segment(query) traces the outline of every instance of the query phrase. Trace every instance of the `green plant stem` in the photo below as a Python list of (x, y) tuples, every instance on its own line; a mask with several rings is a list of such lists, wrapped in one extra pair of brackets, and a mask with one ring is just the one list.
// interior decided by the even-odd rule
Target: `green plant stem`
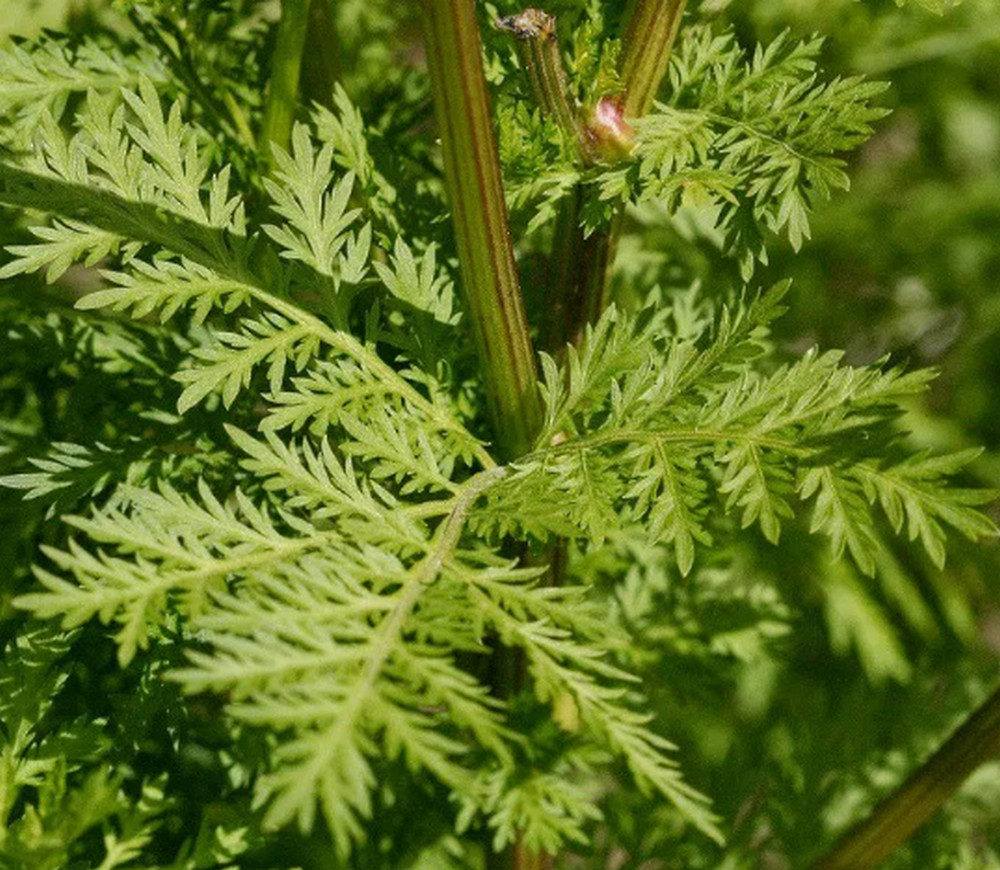
[(534, 96), (544, 114), (553, 119), (567, 137), (581, 152), (585, 151), (587, 142), (579, 115), (569, 90), (568, 81), (556, 37), (555, 17), (538, 9), (529, 8), (518, 14), (498, 21), (498, 26), (514, 35), (517, 39), (521, 60), (528, 74)]
[(625, 117), (638, 118), (648, 113), (666, 73), (672, 48), (678, 32), (687, 0), (635, 0), (624, 34), (620, 73), (624, 88), (622, 100)]
[(283, 0), (272, 63), (264, 117), (259, 143), (264, 152), (265, 163), (273, 165), (272, 145), (288, 148), (298, 99), (302, 60), (308, 27), (310, 0)]
[(548, 264), (547, 282), (549, 290), (546, 308), (546, 315), (540, 325), (540, 345), (548, 353), (558, 355), (568, 340), (567, 327), (569, 323), (568, 306), (578, 281), (578, 261), (574, 255), (582, 241), (580, 237), (582, 232), (578, 224), (579, 205), (582, 194), (581, 188), (577, 184), (560, 205), (553, 228), (553, 237)]
[[(473, 0), (422, 0), (424, 31), (443, 158), (464, 287), (484, 368), (494, 427), (500, 449), (507, 457), (520, 455), (528, 449), (541, 423), (541, 409), (534, 352), (529, 336), (514, 258), (493, 127), (482, 67), (482, 51)], [(530, 853), (518, 842), (501, 855), (486, 851), (489, 870), (545, 870), (552, 865), (550, 856)], [(493, 659), (494, 681), (500, 692), (515, 692), (523, 663), (514, 651), (499, 648)]]
[(301, 97), (307, 102), (314, 102), (332, 108), (334, 86), (342, 77), (342, 66), (340, 52), (340, 44), (334, 13), (334, 0), (311, 0), (309, 6), (308, 29), (302, 62)]
[(573, 247), (567, 259), (575, 275), (565, 309), (566, 340), (575, 345), (579, 344), (587, 324), (596, 322), (609, 303), (610, 276), (623, 220), (623, 213), (620, 209), (612, 218), (608, 227), (597, 230), (585, 238), (577, 217)]
[(482, 49), (473, 0), (421, 0), (426, 50), (463, 285), (485, 375), (488, 400), (498, 447), (505, 457), (517, 456), (529, 448), (541, 422), (541, 409), (535, 357), (528, 331), (512, 246), (495, 139), (482, 64)]
[(993, 693), (903, 785), (885, 799), (873, 812), (870, 817), (851, 831), (825, 856), (813, 865), (812, 870), (869, 870), (876, 867), (909, 839), (912, 834), (927, 821), (980, 765), (1000, 754), (1000, 688)]

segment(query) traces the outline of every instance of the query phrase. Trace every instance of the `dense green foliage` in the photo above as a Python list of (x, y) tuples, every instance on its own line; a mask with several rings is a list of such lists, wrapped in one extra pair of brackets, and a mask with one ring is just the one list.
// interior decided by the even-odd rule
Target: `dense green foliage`
[[(576, 345), (539, 354), (544, 421), (529, 451), (507, 462), (496, 449), (449, 220), (415, 10), (397, 2), (337, 0), (334, 87), (305, 64), (296, 122), (284, 148), (254, 141), (265, 117), (277, 5), (253, 0), (163, 0), (78, 12), (76, 32), (7, 42), (0, 55), (0, 342), (0, 557), (0, 868), (475, 868), (515, 843), (567, 867), (803, 867), (872, 806), (986, 691), (991, 670), (973, 614), (990, 606), (995, 553), (965, 543), (995, 536), (987, 506), (998, 465), (969, 445), (995, 439), (996, 400), (984, 385), (978, 348), (996, 331), (987, 230), (1000, 174), (1000, 113), (979, 94), (978, 72), (950, 60), (1000, 21), (988, 2), (832, 3), (812, 22), (783, 2), (691, 4), (654, 110), (635, 122), (636, 147), (622, 160), (582, 160), (570, 134), (538, 109), (511, 36), (491, 22), (520, 10), (514, 3), (482, 4), (482, 29), (508, 205), (533, 335), (545, 334), (553, 290), (547, 255), (568, 202), (588, 234), (622, 222), (610, 305)], [(895, 858), (899, 866), (1000, 867), (1000, 794), (983, 775)], [(563, 0), (553, 3), (572, 96), (584, 114), (618, 87), (620, 4)], [(959, 127), (973, 115), (985, 138), (963, 143), (934, 128), (968, 197), (953, 201), (932, 147), (895, 140), (923, 123)], [(853, 341), (875, 285), (886, 340)], [(884, 214), (908, 196), (903, 182), (927, 188), (914, 213)], [(846, 343), (846, 353), (815, 348), (816, 335)], [(908, 356), (940, 364), (947, 378), (905, 362)], [(901, 69), (897, 72), (882, 48), (894, 39)], [(948, 93), (924, 86), (946, 72)]]

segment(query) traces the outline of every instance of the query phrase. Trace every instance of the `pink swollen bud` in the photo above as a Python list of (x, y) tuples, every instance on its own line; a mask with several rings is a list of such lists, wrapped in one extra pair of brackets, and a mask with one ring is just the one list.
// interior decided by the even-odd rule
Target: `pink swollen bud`
[(622, 102), (618, 97), (604, 96), (599, 99), (591, 112), (586, 125), (586, 132), (593, 150), (599, 158), (613, 161), (628, 156), (634, 148), (635, 130), (624, 118)]

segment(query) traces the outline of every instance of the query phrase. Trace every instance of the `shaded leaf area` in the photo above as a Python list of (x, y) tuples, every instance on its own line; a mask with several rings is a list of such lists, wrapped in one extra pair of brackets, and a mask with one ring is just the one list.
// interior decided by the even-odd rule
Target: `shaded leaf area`
[[(58, 636), (36, 622), (23, 624), (17, 638), (5, 641), (0, 676), (3, 699), (0, 716), (0, 861), (11, 868), (64, 868), (92, 858), (105, 868), (134, 867), (137, 860), (157, 860), (157, 866), (206, 870), (220, 865), (238, 866), (239, 856), (260, 846), (263, 839), (254, 821), (212, 804), (191, 785), (198, 776), (224, 790), (218, 760), (210, 748), (212, 727), (192, 716), (173, 716), (172, 728), (204, 752), (194, 765), (148, 753), (148, 743), (164, 739), (164, 714), (177, 707), (177, 692), (165, 688), (153, 669), (127, 677), (103, 678), (103, 686), (94, 685), (106, 649), (102, 638), (87, 631)], [(161, 835), (165, 828), (188, 824), (197, 835), (174, 852), (165, 851)], [(88, 665), (72, 663), (71, 656), (86, 648)]]

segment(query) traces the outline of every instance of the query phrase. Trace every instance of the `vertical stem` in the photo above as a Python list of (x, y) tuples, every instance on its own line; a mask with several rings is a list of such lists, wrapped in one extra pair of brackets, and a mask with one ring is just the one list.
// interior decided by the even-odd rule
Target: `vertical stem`
[(825, 856), (813, 866), (813, 870), (869, 870), (876, 867), (922, 826), (980, 765), (1000, 754), (1000, 688), (966, 720), (929, 760), (922, 765), (904, 784), (881, 803), (867, 820), (851, 831)]
[(575, 251), (571, 255), (571, 260), (575, 264), (576, 280), (572, 287), (566, 307), (566, 340), (577, 346), (584, 333), (585, 326), (596, 321), (609, 303), (609, 282), (624, 213), (619, 210), (612, 218), (608, 227), (596, 230), (589, 237), (584, 237), (582, 228), (576, 227)]
[(548, 288), (546, 315), (540, 326), (540, 342), (543, 349), (552, 355), (560, 353), (569, 339), (566, 326), (571, 322), (568, 308), (572, 303), (575, 288), (579, 281), (579, 260), (576, 255), (582, 242), (582, 231), (578, 224), (581, 190), (577, 185), (566, 197), (560, 205), (553, 229), (553, 237), (546, 276)]
[(264, 156), (267, 163), (272, 163), (271, 144), (287, 148), (298, 100), (300, 74), (309, 18), (309, 0), (283, 0), (271, 68), (271, 72), (260, 143), (265, 150)]
[(624, 35), (620, 74), (624, 86), (623, 107), (625, 116), (631, 118), (643, 117), (652, 107), (653, 101), (667, 71), (671, 50), (680, 26), (686, 0), (636, 0)]
[(534, 352), (528, 332), (513, 251), (493, 127), (482, 64), (482, 50), (473, 0), (421, 0), (426, 48), (463, 285), (484, 370), (491, 413), (498, 445), (508, 458), (528, 450), (541, 422), (541, 409)]
[(301, 93), (305, 102), (315, 102), (332, 108), (334, 86), (342, 77), (340, 46), (334, 13), (334, 0), (311, 0), (309, 4), (308, 25), (301, 72)]
[(528, 74), (534, 96), (545, 115), (551, 118), (559, 125), (563, 132), (584, 156), (587, 142), (577, 108), (571, 95), (556, 36), (556, 20), (554, 16), (537, 9), (529, 8), (516, 15), (498, 20), (496, 25), (517, 37), (521, 60)]

